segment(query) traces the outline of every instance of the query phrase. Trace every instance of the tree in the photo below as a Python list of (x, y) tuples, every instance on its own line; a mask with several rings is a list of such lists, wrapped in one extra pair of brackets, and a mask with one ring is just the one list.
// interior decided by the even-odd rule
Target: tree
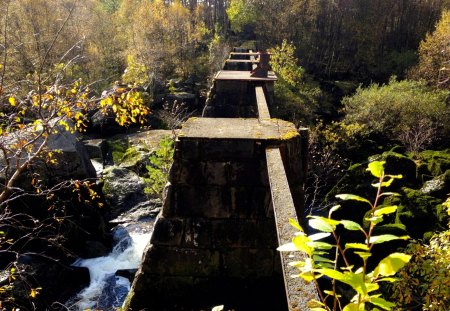
[(426, 36), (426, 37), (420, 44), (418, 52), (419, 54), (419, 64), (410, 71), (411, 76), (417, 79), (424, 79), (431, 84), (441, 88), (450, 88), (450, 36), (448, 35), (450, 32), (450, 10), (445, 10), (442, 14), (440, 21), (438, 22), (434, 31)]
[(434, 140), (445, 139), (449, 134), (450, 129), (449, 108), (446, 101), (450, 93), (444, 90), (436, 90), (427, 86), (424, 82), (411, 81), (407, 80), (401, 81), (397, 81), (392, 77), (388, 85), (380, 85), (374, 84), (367, 88), (360, 87), (353, 96), (344, 98), (343, 103), (346, 115), (343, 121), (346, 124), (355, 124), (360, 126), (358, 132), (367, 135), (372, 135), (384, 137), (395, 141), (403, 132), (407, 131), (414, 130), (419, 123), (424, 122), (436, 129)]

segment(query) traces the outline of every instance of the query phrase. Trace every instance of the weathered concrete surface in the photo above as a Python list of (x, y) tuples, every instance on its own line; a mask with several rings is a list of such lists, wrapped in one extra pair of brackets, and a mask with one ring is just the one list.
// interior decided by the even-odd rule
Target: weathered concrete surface
[(260, 121), (257, 119), (240, 119), (236, 118), (232, 119), (224, 118), (190, 118), (184, 125), (178, 137), (189, 139), (196, 139), (203, 138), (212, 139), (251, 140), (274, 141), (287, 141), (294, 138), (299, 137), (299, 133), (293, 124), (289, 122), (277, 119), (268, 119)]
[[(161, 213), (156, 221), (151, 243), (144, 256), (143, 263), (137, 274), (124, 310), (190, 310), (211, 309), (213, 305), (225, 304), (229, 309), (242, 310), (280, 310), (287, 309), (280, 256), (276, 249), (278, 245), (267, 170), (266, 147), (275, 146), (282, 148), (285, 162), (292, 172), (290, 182), (297, 187), (303, 188), (304, 176), (301, 172), (301, 138), (292, 124), (277, 119), (261, 123), (256, 119), (194, 119), (189, 120), (180, 132), (175, 150), (174, 163), (171, 169), (165, 202)], [(302, 192), (296, 192), (298, 196), (302, 196)]]
[[(283, 245), (291, 242), (297, 230), (289, 224), (289, 219), (297, 220), (297, 215), (296, 211), (285, 172), (280, 152), (278, 148), (269, 148), (266, 150), (268, 173), (272, 197), (272, 202), (276, 223), (279, 244)], [(290, 277), (298, 274), (298, 268), (289, 265), (290, 262), (304, 260), (306, 255), (300, 252), (280, 252), (282, 266), (285, 278), (284, 278), (289, 310), (294, 311), (308, 310), (307, 304), (310, 300), (314, 299), (318, 300), (317, 292), (313, 283), (307, 283), (299, 277), (294, 278)]]

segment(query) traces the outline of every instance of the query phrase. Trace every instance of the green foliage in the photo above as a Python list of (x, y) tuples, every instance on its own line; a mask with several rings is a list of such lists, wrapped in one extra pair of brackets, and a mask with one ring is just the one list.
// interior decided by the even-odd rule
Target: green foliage
[(415, 78), (420, 79), (424, 79), (432, 85), (448, 89), (450, 85), (450, 36), (448, 35), (450, 32), (450, 10), (444, 10), (440, 20), (437, 24), (433, 33), (427, 35), (425, 39), (420, 43), (419, 52), (419, 64), (411, 70), (410, 75)]
[(122, 82), (130, 84), (136, 84), (142, 86), (146, 86), (151, 82), (151, 78), (147, 66), (136, 61), (132, 55), (127, 55), (127, 67), (124, 74), (122, 76)]
[(285, 38), (280, 46), (276, 46), (268, 52), (272, 53), (270, 63), (271, 66), (279, 78), (292, 87), (297, 87), (300, 83), (304, 74), (304, 69), (298, 65), (298, 60), (295, 56), (295, 47), (292, 43), (288, 43)]
[[(294, 227), (301, 231), (294, 238), (292, 243), (281, 247), (280, 250), (285, 251), (299, 250), (306, 253), (308, 257), (305, 261), (293, 262), (292, 265), (298, 267), (300, 271), (299, 276), (309, 282), (313, 281), (317, 284), (318, 279), (325, 276), (332, 280), (332, 289), (320, 291), (321, 301), (312, 301), (311, 305), (316, 311), (339, 310), (349, 311), (354, 310), (365, 310), (370, 306), (380, 308), (384, 310), (390, 310), (396, 305), (384, 299), (379, 292), (380, 286), (384, 282), (395, 282), (394, 275), (407, 264), (411, 256), (405, 253), (393, 252), (381, 260), (371, 272), (368, 271), (368, 262), (371, 258), (374, 245), (396, 240), (405, 240), (409, 237), (390, 234), (375, 234), (377, 225), (383, 221), (384, 216), (396, 213), (397, 206), (389, 205), (385, 206), (380, 205), (383, 198), (394, 194), (382, 191), (384, 187), (388, 187), (394, 179), (402, 178), (402, 176), (385, 174), (384, 169), (384, 162), (375, 161), (369, 164), (367, 170), (379, 181), (371, 185), (377, 189), (377, 193), (373, 203), (367, 199), (353, 194), (342, 194), (337, 196), (340, 200), (361, 202), (370, 210), (365, 220), (370, 223), (366, 230), (359, 224), (353, 221), (341, 219), (337, 220), (332, 218), (334, 212), (339, 209), (339, 205), (330, 209), (328, 217), (316, 216), (309, 216), (308, 225), (321, 233), (308, 235), (304, 232), (298, 223), (294, 223)], [(359, 232), (364, 243), (358, 239), (353, 242), (341, 242), (341, 226), (348, 231)], [(346, 305), (337, 283), (344, 283), (353, 289), (354, 295)], [(330, 236), (335, 243), (321, 241)], [(326, 258), (326, 254), (334, 254), (333, 260)], [(352, 259), (351, 255), (356, 256), (360, 259)]]
[(152, 195), (156, 195), (162, 198), (164, 188), (168, 181), (169, 171), (173, 161), (174, 147), (174, 143), (173, 139), (167, 136), (159, 142), (159, 146), (155, 153), (149, 157), (150, 165), (146, 166), (148, 173), (149, 177), (144, 179), (147, 185), (148, 186), (144, 189), (146, 193)]
[(433, 236), (429, 244), (422, 244), (417, 241), (409, 245), (405, 251), (413, 256), (408, 265), (399, 273), (398, 280), (393, 286), (393, 298), (397, 301), (397, 306), (403, 310), (410, 310), (415, 309), (435, 311), (444, 311), (450, 309), (450, 270), (450, 229)]
[(241, 32), (246, 25), (250, 25), (256, 23), (257, 17), (257, 11), (254, 6), (252, 6), (251, 2), (247, 0), (231, 0), (228, 8), (226, 11), (231, 24), (231, 29), (236, 32)]
[(450, 92), (442, 90), (441, 91), (430, 89), (424, 82), (410, 81), (406, 80), (402, 81), (396, 81), (393, 77), (388, 84), (382, 86), (374, 84), (367, 88), (358, 88), (355, 95), (344, 98), (343, 103), (346, 114), (344, 121), (345, 124), (353, 124), (360, 127), (359, 132), (365, 135), (380, 135), (394, 140), (398, 138), (402, 133), (410, 131), (416, 127), (420, 122), (426, 122), (436, 129), (436, 135), (434, 139), (444, 138), (448, 136), (450, 132), (450, 109), (446, 102)]
[(311, 123), (314, 118), (315, 112), (319, 106), (319, 102), (323, 95), (319, 87), (312, 81), (307, 79), (304, 73), (304, 69), (298, 65), (298, 60), (295, 56), (295, 48), (293, 44), (283, 40), (281, 46), (276, 46), (268, 52), (272, 53), (270, 64), (279, 79), (275, 85), (275, 100), (276, 106), (273, 110), (273, 116), (291, 121), (298, 125), (302, 124), (304, 126)]

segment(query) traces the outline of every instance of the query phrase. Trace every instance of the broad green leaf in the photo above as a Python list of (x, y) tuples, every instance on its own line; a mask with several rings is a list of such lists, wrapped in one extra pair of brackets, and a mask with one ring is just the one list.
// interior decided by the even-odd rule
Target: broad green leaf
[[(394, 178), (390, 177), (388, 180), (381, 182), (381, 187), (389, 187), (392, 183), (394, 180)], [(372, 186), (376, 188), (380, 187), (380, 183), (379, 182), (377, 183), (372, 184)]]
[(306, 244), (311, 241), (310, 240), (307, 236), (302, 235), (298, 235), (293, 238), (293, 242), (295, 246), (297, 249), (306, 253), (310, 256), (312, 256), (312, 254), (313, 250)]
[(293, 227), (302, 232), (304, 232), (303, 228), (300, 225), (295, 219), (290, 218), (289, 221), (289, 222)]
[(327, 309), (319, 307), (315, 308), (308, 308), (312, 311), (327, 311)]
[(367, 290), (366, 285), (364, 281), (363, 273), (356, 273), (349, 271), (344, 273), (345, 278), (341, 281), (349, 285), (358, 293), (362, 295), (366, 295), (367, 294)]
[(356, 252), (354, 253), (358, 255), (364, 260), (365, 260), (371, 256), (372, 254), (369, 252)]
[(321, 249), (328, 250), (336, 246), (328, 243), (322, 242), (318, 242), (310, 241), (312, 242), (307, 242), (307, 246), (308, 246), (315, 249)]
[(313, 258), (315, 262), (325, 262), (334, 264), (336, 262), (332, 260), (327, 258), (315, 255), (314, 254)]
[(384, 300), (383, 298), (377, 297), (371, 297), (370, 300), (371, 303), (383, 309), (384, 310), (392, 310), (396, 305), (397, 304)]
[(277, 248), (278, 251), (285, 252), (292, 252), (300, 250), (295, 246), (295, 244), (291, 242), (292, 243), (289, 243), (282, 245)]
[(398, 193), (392, 192), (385, 192), (381, 194), (379, 195), (381, 196), (402, 196)]
[(372, 216), (374, 217), (365, 218), (365, 220), (369, 221), (374, 225), (375, 225), (383, 221), (383, 216)]
[(330, 220), (329, 219), (321, 217), (314, 217), (308, 221), (309, 226), (313, 228), (322, 232), (326, 232), (330, 233), (334, 231), (336, 227), (336, 225), (331, 224), (326, 220)]
[[(344, 307), (343, 311), (361, 311), (361, 308), (358, 307), (358, 304), (354, 303), (350, 303), (348, 304)], [(362, 310), (364, 310), (363, 308)]]
[(340, 295), (333, 291), (328, 290), (324, 290), (324, 293), (330, 296), (336, 297), (339, 298), (343, 296), (341, 295)]
[(375, 210), (374, 215), (376, 216), (380, 216), (382, 215), (394, 213), (397, 210), (398, 206), (389, 206), (385, 207)]
[(325, 304), (322, 302), (314, 299), (310, 299), (312, 300), (308, 301), (307, 306), (309, 308), (316, 308), (325, 307)]
[(385, 161), (375, 161), (368, 164), (368, 168), (365, 170), (370, 171), (370, 173), (375, 177), (380, 178), (383, 174)]
[(344, 282), (345, 279), (346, 281), (346, 275), (345, 277), (344, 273), (337, 271), (333, 269), (317, 269), (316, 271), (324, 275), (336, 280)]
[(334, 206), (331, 208), (330, 208), (329, 212), (328, 216), (329, 214), (329, 218), (331, 218), (332, 213), (339, 209), (341, 207), (340, 205), (336, 205)]
[(345, 249), (351, 249), (349, 248), (355, 249), (359, 249), (368, 251), (370, 250), (368, 246), (366, 244), (360, 243), (346, 243), (345, 245)]
[(391, 276), (393, 275), (405, 265), (410, 261), (411, 255), (403, 254), (405, 253), (393, 253), (381, 260), (377, 267), (375, 268), (374, 273), (374, 277), (378, 277), (379, 275), (384, 276)]
[(394, 240), (406, 240), (410, 237), (406, 236), (398, 236), (390, 234), (383, 234), (385, 235), (374, 236), (370, 237), (369, 242), (371, 244), (378, 244)]
[(300, 267), (298, 268), (305, 266), (305, 262), (301, 261), (292, 261), (294, 262), (289, 262), (288, 265), (294, 267)]
[(324, 238), (328, 237), (332, 234), (326, 232), (322, 232), (322, 233), (313, 234), (308, 236), (308, 237), (311, 241), (315, 241), (320, 240)]
[(369, 293), (375, 291), (379, 289), (379, 284), (375, 283), (366, 283), (365, 286), (366, 284), (367, 292)]
[(356, 195), (350, 194), (338, 194), (340, 195), (336, 195), (336, 199), (337, 198), (344, 200), (352, 200), (364, 202), (369, 204), (370, 206), (371, 204), (372, 203), (368, 200), (362, 197)]
[(306, 272), (304, 272), (299, 275), (297, 276), (299, 276), (305, 280), (306, 282), (310, 282), (314, 280), (314, 279), (318, 279), (320, 277), (315, 275), (314, 274), (314, 273), (310, 271)]
[(341, 220), (340, 223), (348, 230), (357, 231), (359, 230), (364, 232), (363, 228), (357, 223), (353, 221), (347, 220)]

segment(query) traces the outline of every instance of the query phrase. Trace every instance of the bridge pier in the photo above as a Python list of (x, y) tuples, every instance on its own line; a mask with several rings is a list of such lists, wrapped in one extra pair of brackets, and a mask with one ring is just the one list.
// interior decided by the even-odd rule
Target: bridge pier
[(314, 287), (305, 283), (300, 279), (292, 281), (290, 276), (298, 272), (288, 265), (291, 255), (298, 259), (299, 253), (282, 255), (276, 250), (279, 245), (290, 242), (296, 231), (289, 224), (289, 220), (303, 214), (307, 147), (307, 135), (301, 135), (292, 123), (270, 118), (269, 109), (275, 76), (271, 71), (268, 77), (260, 78), (250, 77), (250, 71), (221, 71), (216, 76), (213, 96), (205, 109), (204, 118), (191, 118), (184, 125), (178, 136), (175, 146), (174, 161), (170, 173), (166, 196), (162, 210), (155, 223), (153, 235), (124, 306), (123, 310), (209, 310), (215, 305), (225, 305), (225, 310), (307, 310), (306, 301), (316, 296)]

